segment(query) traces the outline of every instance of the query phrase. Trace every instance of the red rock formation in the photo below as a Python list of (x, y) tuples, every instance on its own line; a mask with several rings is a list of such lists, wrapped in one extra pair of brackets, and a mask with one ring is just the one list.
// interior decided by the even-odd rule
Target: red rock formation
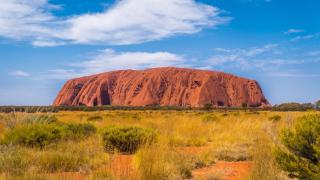
[(70, 106), (86, 105), (87, 106), (111, 105), (134, 106), (150, 106), (154, 105), (169, 106), (183, 106), (200, 107), (209, 104), (216, 106), (241, 106), (244, 104), (251, 106), (265, 106), (269, 104), (264, 96), (260, 87), (256, 81), (238, 77), (233, 75), (220, 72), (168, 67), (163, 68), (156, 68), (138, 71), (134, 70), (125, 70), (109, 72), (70, 80), (66, 83), (52, 105), (59, 106), (65, 105)]

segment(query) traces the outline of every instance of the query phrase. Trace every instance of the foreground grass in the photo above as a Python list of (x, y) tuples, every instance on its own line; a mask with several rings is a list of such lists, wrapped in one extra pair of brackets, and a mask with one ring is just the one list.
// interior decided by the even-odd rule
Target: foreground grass
[[(285, 175), (279, 170), (273, 158), (272, 149), (277, 145), (279, 132), (285, 127), (292, 126), (296, 118), (308, 114), (312, 114), (316, 112), (249, 112), (241, 111), (219, 112), (191, 111), (135, 111), (69, 112), (60, 112), (56, 114), (46, 114), (51, 120), (53, 115), (56, 120), (63, 124), (75, 123), (80, 124), (91, 124), (98, 129), (96, 133), (86, 138), (57, 141), (40, 148), (32, 148), (8, 143), (0, 146), (0, 179), (139, 179), (144, 180), (155, 179), (189, 179), (193, 177), (192, 170), (200, 168), (208, 167), (218, 161), (252, 161), (252, 170), (244, 179), (284, 179)], [(156, 142), (140, 147), (134, 154), (124, 155), (118, 152), (106, 152), (101, 134), (105, 128), (110, 126), (129, 127), (135, 127), (153, 129), (158, 135)], [(36, 114), (14, 113), (14, 114), (0, 114), (0, 139), (4, 139), (5, 135), (26, 124), (43, 123), (43, 119), (37, 117), (44, 114)], [(220, 175), (208, 174), (207, 179), (219, 179)]]

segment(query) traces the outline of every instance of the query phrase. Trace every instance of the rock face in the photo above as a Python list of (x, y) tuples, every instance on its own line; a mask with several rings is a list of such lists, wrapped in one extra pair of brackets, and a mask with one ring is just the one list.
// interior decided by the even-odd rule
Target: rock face
[(255, 81), (220, 72), (180, 68), (166, 67), (164, 68), (156, 68), (138, 71), (134, 70), (125, 70), (109, 72), (80, 78), (69, 80), (64, 86), (53, 103), (54, 106), (75, 106), (84, 105), (89, 106), (110, 105), (133, 106), (153, 106), (157, 105), (164, 106), (182, 106), (201, 107), (207, 104), (211, 104), (214, 106), (241, 106), (244, 104), (255, 107), (270, 105), (264, 96), (259, 84)]

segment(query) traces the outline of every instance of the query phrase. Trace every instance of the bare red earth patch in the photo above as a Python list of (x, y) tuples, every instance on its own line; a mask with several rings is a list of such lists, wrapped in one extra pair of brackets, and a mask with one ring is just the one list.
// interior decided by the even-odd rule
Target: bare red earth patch
[(219, 161), (210, 167), (203, 168), (194, 170), (192, 173), (193, 173), (194, 178), (201, 178), (205, 179), (209, 177), (215, 177), (219, 179), (228, 180), (239, 180), (244, 178), (249, 174), (250, 170), (252, 167), (252, 162), (248, 161), (233, 162)]

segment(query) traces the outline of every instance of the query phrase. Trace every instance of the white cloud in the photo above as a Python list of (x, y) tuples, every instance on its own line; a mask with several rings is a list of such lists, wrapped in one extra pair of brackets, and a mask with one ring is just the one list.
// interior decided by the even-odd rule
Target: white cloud
[(305, 55), (315, 57), (320, 57), (320, 50), (316, 51), (312, 51), (306, 53), (308, 54)]
[(95, 74), (103, 72), (115, 70), (132, 69), (141, 69), (157, 67), (172, 66), (188, 66), (185, 60), (182, 56), (166, 52), (128, 52), (118, 53), (110, 49), (107, 49), (102, 51), (97, 55), (90, 60), (80, 62), (72, 64), (69, 64), (70, 69), (59, 69), (51, 70), (45, 74), (46, 78), (53, 79), (67, 79), (82, 76)]
[(33, 46), (40, 47), (52, 47), (64, 45), (65, 43), (61, 41), (50, 40), (42, 39), (36, 39), (38, 40), (34, 40), (32, 43)]
[(29, 73), (21, 70), (14, 70), (16, 71), (9, 72), (9, 75), (13, 76), (24, 77), (28, 77), (31, 75)]
[(217, 48), (213, 50), (215, 50), (215, 54), (207, 60), (207, 64), (215, 68), (245, 70), (271, 70), (280, 66), (286, 65), (290, 65), (301, 64), (305, 62), (302, 60), (290, 59), (282, 57), (282, 53), (279, 49), (279, 44), (268, 44), (261, 47), (254, 47), (243, 49), (229, 49)]
[(290, 29), (285, 32), (283, 33), (288, 34), (294, 34), (304, 32), (304, 30), (298, 29)]
[(306, 73), (294, 71), (281, 71), (277, 72), (270, 72), (265, 75), (267, 75), (273, 77), (292, 77), (309, 78), (320, 77), (320, 74), (312, 73)]
[(311, 34), (302, 36), (297, 36), (291, 39), (291, 41), (295, 42), (296, 41), (304, 40), (308, 40), (320, 37), (320, 33), (313, 33), (315, 34)]
[(59, 18), (52, 15), (49, 10), (55, 7), (46, 0), (31, 0), (27, 1), (23, 0), (2, 0), (0, 3), (0, 36), (17, 39), (30, 39), (37, 46), (51, 46), (60, 45), (66, 43), (94, 44), (98, 43), (115, 45), (130, 44), (134, 44), (161, 39), (179, 34), (191, 34), (196, 33), (207, 27), (215, 27), (229, 22), (231, 18), (221, 17), (221, 12), (218, 8), (200, 3), (193, 0), (121, 0), (103, 12), (91, 14), (83, 14), (75, 16)]
[(50, 7), (47, 0), (1, 0), (0, 5), (0, 36), (16, 39), (33, 38), (35, 37), (53, 35), (53, 33), (47, 25), (49, 23), (53, 21), (54, 17), (45, 10)]
[(219, 17), (220, 10), (214, 7), (198, 3), (193, 0), (124, 0), (118, 2), (116, 5), (102, 13), (82, 15), (69, 19), (68, 22), (71, 26), (66, 35), (73, 41), (80, 43), (89, 43), (100, 42), (112, 44), (131, 44), (144, 42), (172, 36), (176, 34), (190, 34), (198, 32), (203, 28), (220, 25), (226, 23), (230, 19)]

